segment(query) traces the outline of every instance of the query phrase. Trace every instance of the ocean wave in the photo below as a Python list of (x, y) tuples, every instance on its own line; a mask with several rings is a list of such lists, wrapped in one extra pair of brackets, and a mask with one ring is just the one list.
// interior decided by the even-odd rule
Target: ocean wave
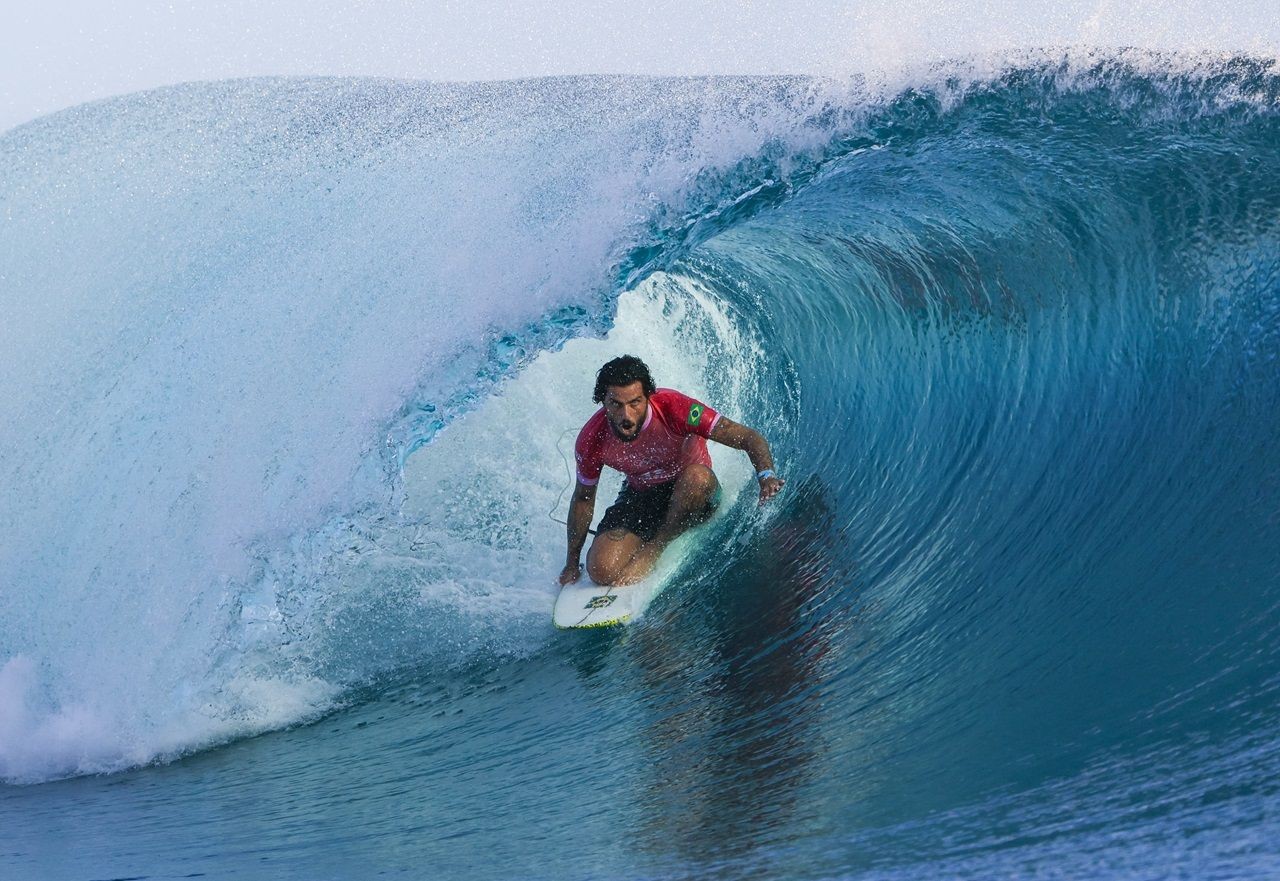
[(771, 436), (792, 498), (761, 519), (744, 492), (686, 576), (701, 586), (773, 572), (798, 599), (777, 639), (797, 650), (792, 689), (811, 675), (833, 693), (841, 763), (894, 767), (917, 801), (828, 796), (880, 823), (996, 785), (1033, 786), (1087, 756), (1217, 724), (1241, 698), (1270, 718), (1279, 456), (1273, 441), (1280, 325), (1276, 73), (1266, 59), (1046, 52), (1037, 58), (935, 65), (907, 84), (755, 78), (669, 80), (580, 78), (459, 86), (341, 80), (267, 80), (193, 85), (85, 106), (0, 137), (4, 285), (4, 423), (0, 619), (0, 776), (13, 783), (117, 769), (317, 717), (355, 694), (491, 656), (525, 656), (545, 646), (561, 529), (546, 514), (563, 486), (554, 444), (591, 409), (586, 384), (593, 363), (620, 346), (652, 358), (663, 382), (688, 387)]

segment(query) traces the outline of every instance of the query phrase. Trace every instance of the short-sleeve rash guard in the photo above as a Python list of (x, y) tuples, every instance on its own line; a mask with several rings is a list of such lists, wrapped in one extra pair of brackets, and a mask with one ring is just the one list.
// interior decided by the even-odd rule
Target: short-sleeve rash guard
[(687, 465), (695, 463), (712, 466), (705, 439), (709, 437), (720, 417), (714, 409), (675, 390), (659, 388), (649, 398), (648, 414), (638, 436), (628, 443), (618, 439), (611, 429), (602, 407), (590, 418), (579, 433), (575, 447), (578, 481), (585, 485), (596, 485), (604, 465), (608, 465), (626, 475), (628, 485), (635, 489), (645, 489), (674, 480)]

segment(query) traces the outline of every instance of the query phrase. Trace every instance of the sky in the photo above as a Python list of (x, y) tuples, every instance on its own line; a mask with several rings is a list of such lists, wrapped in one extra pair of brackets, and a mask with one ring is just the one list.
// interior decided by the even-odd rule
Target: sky
[(360, 75), (457, 80), (493, 79), (580, 73), (704, 74), (709, 73), (812, 73), (838, 76), (930, 57), (1060, 45), (1138, 46), (1152, 48), (1240, 50), (1275, 56), (1280, 45), (1280, 18), (1273, 0), (1244, 0), (1228, 4), (1198, 0), (1086, 0), (598, 0), (171, 0), (43, 0), (4, 0), (0, 15), (0, 132), (44, 114), (88, 101), (181, 82), (261, 75)]

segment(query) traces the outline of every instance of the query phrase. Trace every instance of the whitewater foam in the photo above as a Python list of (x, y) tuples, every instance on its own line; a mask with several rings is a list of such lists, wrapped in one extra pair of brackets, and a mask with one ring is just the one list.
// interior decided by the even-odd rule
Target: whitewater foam
[[(8, 226), (0, 242), (7, 281), (4, 406), (20, 416), (0, 428), (7, 471), (0, 562), (13, 589), (3, 593), (0, 657), (9, 660), (5, 779), (22, 780), (122, 767), (315, 716), (349, 683), (424, 659), (432, 643), (454, 645), (453, 655), (492, 650), (501, 638), (474, 633), (494, 589), (511, 605), (514, 574), (546, 563), (542, 556), (512, 555), (488, 575), (399, 520), (400, 463), (445, 424), (482, 403), (489, 387), (568, 335), (606, 326), (614, 288), (607, 273), (641, 220), (717, 152), (729, 159), (766, 137), (758, 105), (744, 123), (716, 107), (734, 93), (671, 90), (694, 120), (664, 116), (673, 106), (609, 87), (606, 100), (640, 103), (624, 112), (595, 116), (602, 83), (436, 88), (315, 82), (187, 87), (67, 114), (4, 139)], [(404, 622), (401, 588), (409, 583), (437, 620)], [(515, 603), (529, 614), (547, 600), (542, 584)], [(57, 259), (57, 241), (87, 242), (75, 261)], [(501, 114), (499, 130), (490, 129), (483, 112)], [(732, 129), (723, 142), (699, 128)], [(399, 637), (373, 651), (376, 633)], [(373, 589), (357, 603), (355, 584)]]
[[(0, 231), (2, 369), (0, 459), (6, 491), (0, 499), (0, 661), (5, 662), (5, 779), (32, 779), (119, 767), (315, 716), (353, 684), (420, 664), (535, 650), (541, 638), (531, 625), (551, 591), (511, 573), (557, 567), (561, 530), (542, 514), (563, 485), (539, 472), (514, 499), (475, 489), (501, 485), (532, 459), (556, 463), (554, 441), (590, 407), (577, 383), (613, 346), (644, 345), (662, 381), (741, 407), (764, 398), (798, 408), (794, 376), (785, 395), (757, 395), (765, 352), (745, 327), (768, 339), (768, 303), (747, 287), (726, 300), (691, 274), (654, 277), (635, 303), (616, 297), (703, 242), (784, 200), (809, 172), (850, 176), (858, 168), (819, 165), (834, 138), (837, 157), (884, 157), (884, 140), (905, 137), (961, 100), (968, 86), (935, 68), (894, 115), (869, 86), (779, 79), (653, 82), (606, 78), (466, 86), (321, 80), (195, 84), (77, 109), (0, 137), (0, 182), (7, 222)], [(524, 381), (553, 388), (545, 433), (505, 432), (485, 472), (472, 454), (487, 428), (517, 424)], [(712, 359), (627, 328), (661, 326), (676, 340), (684, 323), (702, 327)], [(519, 614), (509, 630), (479, 628), (497, 594)], [(879, 318), (831, 315), (827, 323), (856, 322), (860, 334)], [(462, 425), (458, 417), (490, 406), (498, 415)], [(1028, 215), (990, 211), (1012, 230)], [(616, 321), (608, 346), (572, 337), (599, 335)], [(1266, 96), (1240, 76), (1237, 93)], [(1027, 74), (1053, 82), (1058, 67)], [(538, 353), (559, 350), (554, 371)], [(889, 321), (904, 321), (888, 293)]]

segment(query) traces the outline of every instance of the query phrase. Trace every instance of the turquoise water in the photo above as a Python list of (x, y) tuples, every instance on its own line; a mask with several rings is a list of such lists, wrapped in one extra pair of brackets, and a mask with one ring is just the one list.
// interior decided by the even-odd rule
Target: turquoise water
[[(262, 80), (192, 85), (75, 108), (0, 136), (3, 422), (0, 426), (0, 871), (12, 878), (609, 878), (1264, 877), (1280, 871), (1280, 652), (1280, 444), (1280, 82), (1265, 62), (1132, 55), (1021, 59), (994, 73), (953, 65), (891, 91), (789, 78), (651, 80), (584, 78), (454, 86), (356, 80)], [(622, 350), (645, 356), (658, 376), (768, 434), (789, 484), (775, 506), (757, 511), (745, 459), (717, 450), (727, 514), (708, 525), (644, 620), (613, 633), (557, 633), (549, 621), (563, 546), (564, 435), (589, 416), (593, 369)]]

